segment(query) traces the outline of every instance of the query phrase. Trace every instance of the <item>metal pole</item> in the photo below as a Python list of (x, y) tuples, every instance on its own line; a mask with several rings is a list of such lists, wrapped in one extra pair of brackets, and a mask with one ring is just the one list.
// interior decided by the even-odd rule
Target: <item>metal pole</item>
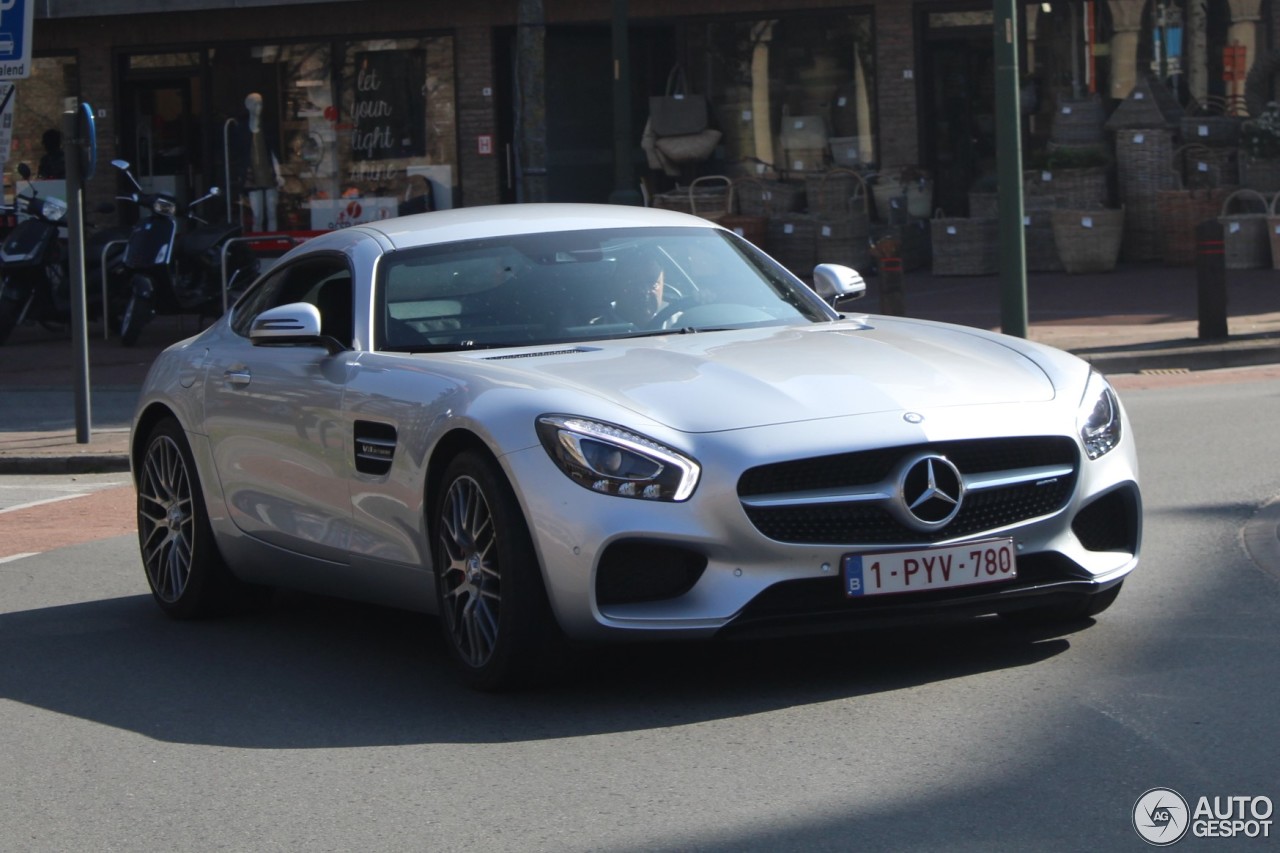
[(994, 32), (997, 133), (1001, 306), (1002, 331), (1006, 334), (1026, 338), (1028, 325), (1027, 312), (1024, 210), (1022, 184), (1021, 126), (1019, 93), (1018, 14), (1022, 5), (1014, 0), (997, 0)]
[(76, 440), (78, 444), (89, 444), (91, 425), (86, 286), (85, 278), (83, 208), (82, 204), (83, 182), (81, 167), (84, 141), (80, 133), (79, 110), (78, 106), (63, 113), (63, 138), (70, 143), (66, 158), (67, 222), (68, 228), (69, 274), (73, 345)]

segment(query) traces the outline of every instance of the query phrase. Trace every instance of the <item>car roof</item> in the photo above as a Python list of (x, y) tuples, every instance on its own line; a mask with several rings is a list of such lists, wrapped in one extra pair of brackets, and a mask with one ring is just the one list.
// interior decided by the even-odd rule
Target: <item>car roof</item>
[(361, 224), (358, 228), (381, 235), (397, 249), (508, 235), (608, 228), (662, 227), (718, 227), (706, 219), (674, 211), (625, 205), (550, 203), (519, 203), (515, 204), (471, 207), (418, 214)]

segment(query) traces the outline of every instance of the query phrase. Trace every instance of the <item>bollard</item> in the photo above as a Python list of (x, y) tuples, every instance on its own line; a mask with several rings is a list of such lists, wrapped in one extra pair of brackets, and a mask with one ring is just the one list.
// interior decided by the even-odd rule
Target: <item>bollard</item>
[(1228, 337), (1224, 225), (1219, 220), (1214, 219), (1201, 222), (1196, 228), (1197, 254), (1197, 301), (1199, 324), (1199, 339), (1218, 339)]
[(884, 257), (879, 260), (879, 270), (881, 278), (880, 307), (880, 313), (888, 315), (901, 316), (906, 316), (903, 289), (903, 264), (901, 258), (891, 257)]

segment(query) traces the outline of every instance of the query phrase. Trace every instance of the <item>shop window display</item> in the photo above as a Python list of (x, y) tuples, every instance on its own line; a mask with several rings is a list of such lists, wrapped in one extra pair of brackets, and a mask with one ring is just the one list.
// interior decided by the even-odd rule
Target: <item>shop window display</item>
[(0, 156), (5, 177), (5, 198), (12, 199), (15, 188), (26, 184), (18, 176), (18, 165), (25, 162), (32, 170), (42, 195), (65, 197), (65, 161), (61, 137), (62, 115), (67, 98), (75, 95), (77, 67), (73, 56), (52, 56), (32, 59), (30, 76), (13, 84), (0, 84), (0, 98), (9, 93), (10, 102), (3, 113), (12, 117), (7, 127), (0, 127)]
[(331, 230), (404, 213), (452, 207), (456, 157), (453, 38), (445, 37), (367, 40), (358, 42), (256, 46), (249, 49), (250, 63), (236, 62), (234, 54), (216, 60), (222, 102), (242, 106), (227, 125), (226, 152), (230, 182), (240, 216), (250, 231), (282, 230), (311, 231)]
[(688, 56), (706, 56), (706, 92), (717, 114), (727, 161), (745, 174), (771, 171), (808, 171), (835, 166), (862, 166), (876, 161), (876, 132), (873, 28), (870, 14), (837, 14), (795, 15), (784, 19), (713, 21), (691, 30)]

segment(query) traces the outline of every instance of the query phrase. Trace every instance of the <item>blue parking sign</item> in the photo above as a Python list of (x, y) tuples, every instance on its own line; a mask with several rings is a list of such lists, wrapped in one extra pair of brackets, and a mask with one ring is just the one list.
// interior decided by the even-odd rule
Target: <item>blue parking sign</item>
[(29, 78), (31, 71), (32, 31), (34, 0), (0, 0), (0, 80), (15, 80)]

